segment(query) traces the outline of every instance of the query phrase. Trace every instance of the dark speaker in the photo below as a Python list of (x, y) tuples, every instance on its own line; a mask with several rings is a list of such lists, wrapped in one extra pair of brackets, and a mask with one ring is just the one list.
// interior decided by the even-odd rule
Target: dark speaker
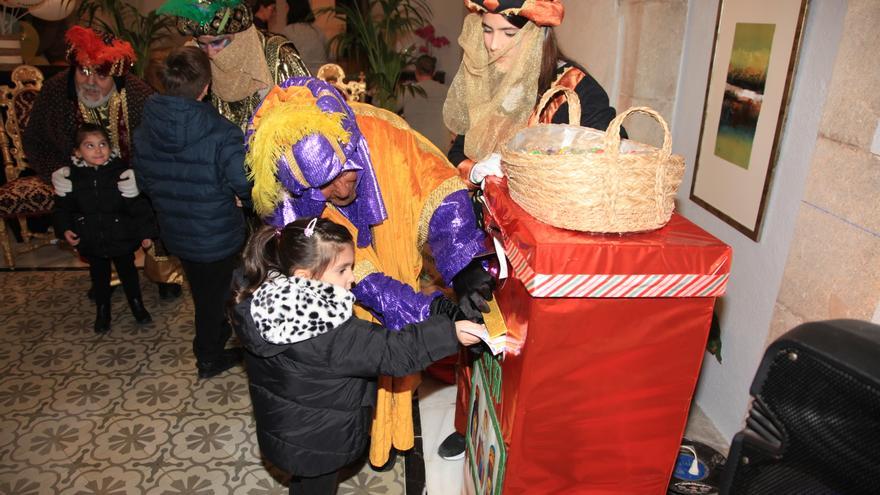
[(880, 494), (880, 326), (856, 320), (833, 320), (803, 324), (789, 331), (768, 347), (750, 390), (753, 399), (745, 429), (735, 435), (720, 484), (721, 495), (787, 495)]

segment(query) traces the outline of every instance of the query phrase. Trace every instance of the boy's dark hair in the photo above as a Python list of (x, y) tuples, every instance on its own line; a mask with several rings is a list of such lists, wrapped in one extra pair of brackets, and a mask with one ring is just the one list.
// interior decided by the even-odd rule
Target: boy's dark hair
[(167, 57), (160, 72), (160, 79), (166, 95), (195, 99), (199, 97), (204, 89), (211, 82), (211, 72), (210, 61), (207, 55), (197, 47), (185, 46), (172, 50)]
[(110, 139), (109, 134), (105, 128), (99, 125), (91, 123), (82, 123), (77, 129), (74, 136), (74, 149), (79, 147), (88, 135), (95, 134), (101, 134), (109, 143)]
[(254, 4), (253, 9), (254, 13), (260, 9), (262, 7), (266, 7), (273, 6), (277, 3), (276, 2), (275, 0), (256, 0)]
[(436, 68), (436, 58), (429, 55), (421, 55), (416, 59), (415, 64), (415, 69), (417, 73), (424, 75), (433, 76), (435, 72)]
[(307, 238), (305, 230), (313, 218), (301, 218), (280, 229), (270, 226), (263, 226), (251, 235), (243, 252), (243, 284), (235, 289), (234, 304), (238, 303), (250, 296), (257, 288), (265, 282), (270, 272), (276, 272), (289, 277), (297, 269), (306, 269), (316, 278), (320, 277), (344, 246), (353, 246), (353, 237), (345, 227), (325, 219), (318, 219), (315, 225), (313, 234)]

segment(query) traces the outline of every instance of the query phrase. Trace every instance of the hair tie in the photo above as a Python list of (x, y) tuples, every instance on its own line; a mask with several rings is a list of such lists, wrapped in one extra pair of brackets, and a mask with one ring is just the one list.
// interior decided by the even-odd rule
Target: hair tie
[(318, 219), (317, 217), (311, 220), (304, 230), (304, 233), (305, 237), (309, 238), (314, 234), (314, 230)]
[(279, 228), (275, 228), (274, 231), (274, 237), (280, 237), (282, 233), (282, 230)]

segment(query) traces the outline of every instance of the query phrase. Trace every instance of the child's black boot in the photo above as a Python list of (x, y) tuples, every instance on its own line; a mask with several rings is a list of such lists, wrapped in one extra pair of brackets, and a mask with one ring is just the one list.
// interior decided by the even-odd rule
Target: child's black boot
[(146, 324), (151, 322), (152, 320), (151, 316), (144, 306), (141, 298), (135, 297), (128, 300), (131, 311), (135, 319), (138, 324)]
[(94, 331), (100, 334), (104, 334), (110, 332), (111, 318), (111, 307), (109, 303), (100, 303), (96, 305), (96, 316), (94, 324)]

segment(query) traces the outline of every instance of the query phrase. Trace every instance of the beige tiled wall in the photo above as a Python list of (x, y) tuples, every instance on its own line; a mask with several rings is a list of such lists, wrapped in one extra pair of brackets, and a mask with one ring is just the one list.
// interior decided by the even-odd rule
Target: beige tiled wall
[(875, 27), (880, 20), (880, 4), (875, 0), (851, 0), (825, 107), (805, 193), (799, 211), (795, 234), (790, 249), (769, 335), (768, 343), (800, 322), (836, 318), (872, 319), (880, 299), (880, 157), (870, 152), (880, 114), (880, 33)]

